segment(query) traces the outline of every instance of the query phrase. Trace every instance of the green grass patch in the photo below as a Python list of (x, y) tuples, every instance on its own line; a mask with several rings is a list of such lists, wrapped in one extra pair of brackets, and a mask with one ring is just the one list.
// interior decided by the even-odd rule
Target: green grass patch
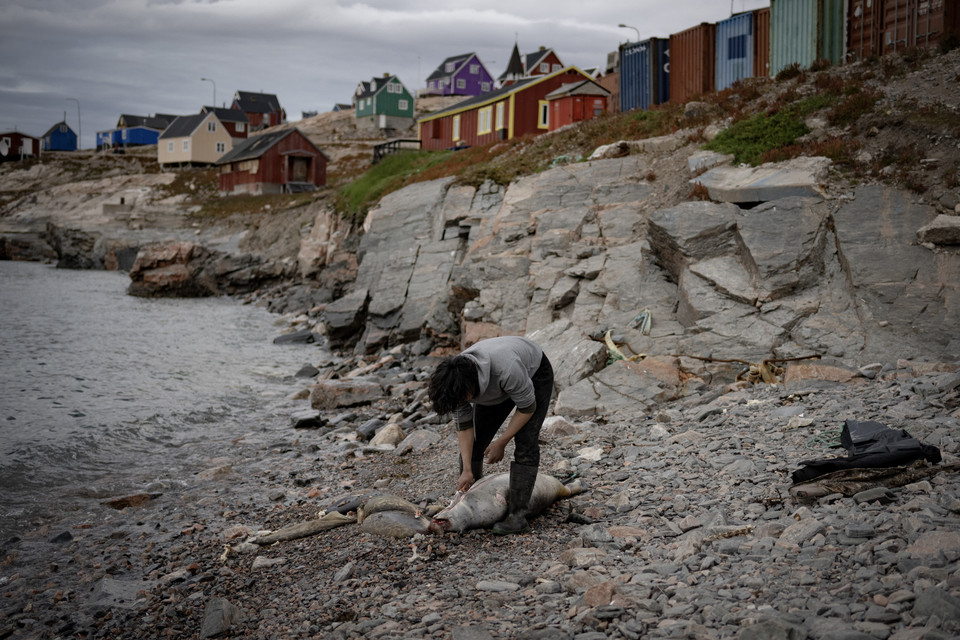
[(340, 188), (337, 193), (334, 206), (338, 212), (346, 218), (357, 223), (361, 222), (368, 209), (382, 197), (415, 181), (411, 178), (435, 165), (441, 163), (454, 152), (432, 152), (411, 150), (389, 155), (358, 178)]
[(761, 163), (765, 153), (778, 148), (790, 146), (800, 137), (810, 131), (803, 121), (803, 116), (796, 107), (789, 107), (772, 114), (758, 114), (748, 119), (740, 121), (725, 130), (704, 147), (721, 153), (732, 153), (736, 163), (747, 163), (755, 166)]

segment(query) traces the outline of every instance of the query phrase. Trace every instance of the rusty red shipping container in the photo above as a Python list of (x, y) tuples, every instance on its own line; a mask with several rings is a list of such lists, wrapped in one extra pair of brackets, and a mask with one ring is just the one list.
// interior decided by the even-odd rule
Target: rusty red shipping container
[(754, 36), (753, 45), (754, 47), (753, 58), (754, 69), (752, 74), (756, 77), (768, 77), (770, 74), (770, 8), (768, 7), (754, 11)]
[(878, 56), (882, 54), (883, 12), (883, 0), (850, 0), (847, 17), (847, 61), (863, 60), (872, 56)]
[(955, 0), (885, 0), (883, 4), (883, 30), (882, 39), (883, 53), (887, 54), (909, 48), (935, 48), (945, 36), (960, 36), (960, 3)]
[(670, 102), (681, 103), (699, 95), (714, 91), (715, 63), (715, 37), (716, 25), (711, 23), (701, 23), (701, 24), (670, 36)]

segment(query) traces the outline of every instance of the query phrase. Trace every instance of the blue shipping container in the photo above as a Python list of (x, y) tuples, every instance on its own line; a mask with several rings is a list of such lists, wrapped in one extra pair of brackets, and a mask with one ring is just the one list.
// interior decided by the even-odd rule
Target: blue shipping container
[(754, 28), (754, 12), (745, 12), (716, 23), (715, 85), (717, 91), (725, 89), (742, 79), (753, 76)]
[(669, 100), (669, 40), (662, 38), (652, 38), (645, 41), (625, 44), (620, 46), (620, 106), (621, 112), (639, 108), (646, 109), (655, 104), (660, 104)]

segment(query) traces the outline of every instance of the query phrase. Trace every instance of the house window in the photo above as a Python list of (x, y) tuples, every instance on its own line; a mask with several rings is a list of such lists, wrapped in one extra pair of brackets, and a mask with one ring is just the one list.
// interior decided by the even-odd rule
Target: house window
[(182, 150), (185, 151), (189, 151), (189, 139), (184, 139), (182, 145)]
[(460, 139), (460, 115), (454, 115), (452, 122), (452, 140), (456, 142)]
[(400, 99), (398, 102), (398, 109), (402, 111), (406, 111), (408, 108), (408, 104), (409, 104), (408, 100), (404, 99)]
[(549, 129), (549, 103), (542, 99), (539, 103), (539, 107), (538, 128), (545, 129)]
[(67, 131), (67, 126), (65, 125), (60, 125), (60, 129), (59, 129), (61, 133), (66, 133)]
[(239, 132), (244, 132), (245, 130), (245, 123), (239, 122), (236, 125), (236, 131)]
[(492, 129), (492, 106), (482, 108), (478, 110), (478, 125), (477, 134), (480, 135), (490, 133)]
[(470, 74), (472, 74), (476, 75), (479, 71), (479, 64), (472, 64), (469, 66), (469, 70)]
[(127, 130), (125, 129), (123, 129), (121, 133), (121, 136), (123, 140), (126, 140), (127, 138)]
[(504, 128), (504, 124), (505, 102), (499, 102), (496, 106), (496, 121), (495, 128), (499, 130)]
[(445, 66), (445, 72), (450, 73), (454, 71), (456, 67), (456, 66), (455, 62), (447, 62)]
[(174, 151), (174, 142), (172, 141), (168, 141), (167, 146), (167, 152), (169, 153), (173, 153)]
[(219, 153), (224, 153), (225, 151), (225, 143), (223, 142), (217, 142), (216, 145), (216, 152)]
[(481, 91), (484, 92), (489, 92), (491, 88), (491, 86), (489, 82), (481, 82)]
[(458, 89), (463, 89), (466, 87), (466, 83), (465, 79), (457, 79), (456, 84)]
[(216, 132), (216, 123), (211, 121), (207, 123), (207, 131), (210, 132)]
[(539, 69), (541, 73), (549, 73), (550, 71), (550, 64), (548, 63), (542, 63), (539, 65)]
[(562, 69), (562, 65), (558, 64), (553, 64), (552, 67), (552, 69), (554, 72), (559, 71)]

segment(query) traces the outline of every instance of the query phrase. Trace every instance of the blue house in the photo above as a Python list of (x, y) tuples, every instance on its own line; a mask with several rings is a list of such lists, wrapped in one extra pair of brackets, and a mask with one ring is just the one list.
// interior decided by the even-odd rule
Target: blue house
[(52, 126), (42, 137), (42, 147), (44, 151), (73, 151), (77, 150), (78, 144), (77, 135), (64, 120)]
[(102, 150), (117, 147), (150, 145), (157, 144), (160, 134), (178, 116), (166, 114), (157, 114), (153, 116), (140, 116), (124, 114), (119, 117), (117, 127), (113, 129), (97, 132), (97, 147)]

